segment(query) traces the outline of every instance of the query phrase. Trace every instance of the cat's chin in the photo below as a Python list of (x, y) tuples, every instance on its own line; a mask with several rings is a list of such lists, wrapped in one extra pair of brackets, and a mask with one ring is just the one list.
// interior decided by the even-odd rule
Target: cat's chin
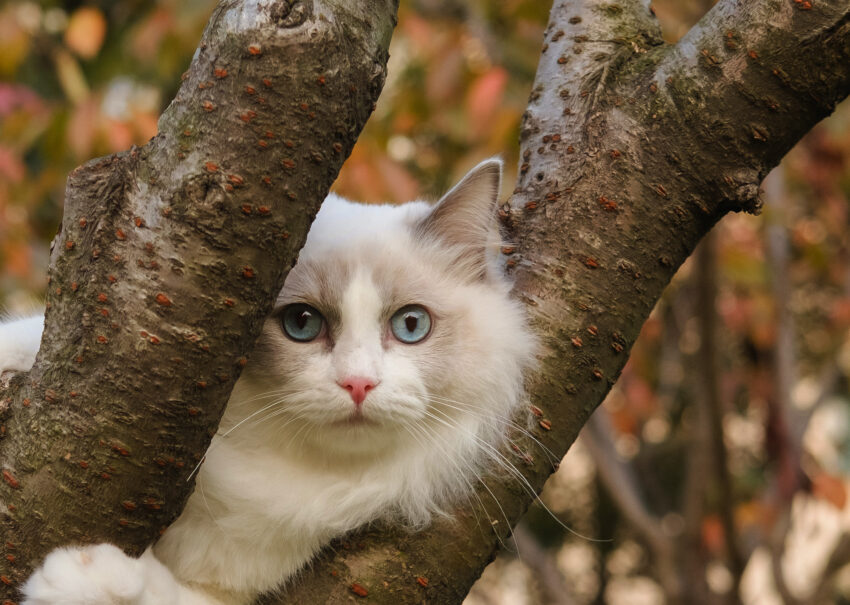
[(399, 450), (401, 442), (397, 435), (389, 434), (373, 425), (362, 424), (334, 426), (332, 430), (328, 430), (322, 439), (315, 440), (313, 444), (325, 459), (335, 465), (350, 465), (373, 464), (374, 460), (384, 458)]
[(358, 413), (354, 413), (346, 418), (332, 422), (331, 425), (336, 428), (351, 429), (361, 429), (378, 428), (382, 425), (375, 420)]

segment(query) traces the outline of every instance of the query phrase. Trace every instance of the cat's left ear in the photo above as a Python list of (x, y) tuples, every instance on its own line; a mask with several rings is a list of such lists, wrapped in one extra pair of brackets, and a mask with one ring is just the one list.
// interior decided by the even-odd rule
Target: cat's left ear
[(480, 163), (471, 170), (449, 191), (442, 197), (417, 227), (418, 233), (427, 237), (435, 237), (463, 251), (463, 262), (476, 278), (483, 278), (486, 273), (487, 248), (497, 248), (500, 240), (496, 213), (500, 189), (503, 163), (500, 158), (494, 157)]

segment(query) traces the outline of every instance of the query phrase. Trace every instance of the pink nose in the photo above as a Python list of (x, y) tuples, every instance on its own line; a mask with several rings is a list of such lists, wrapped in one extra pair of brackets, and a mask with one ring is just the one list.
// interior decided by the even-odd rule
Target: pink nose
[(360, 406), (365, 399), (369, 391), (373, 389), (376, 385), (374, 380), (364, 377), (356, 376), (346, 378), (338, 382), (341, 387), (349, 391), (352, 399), (356, 406)]

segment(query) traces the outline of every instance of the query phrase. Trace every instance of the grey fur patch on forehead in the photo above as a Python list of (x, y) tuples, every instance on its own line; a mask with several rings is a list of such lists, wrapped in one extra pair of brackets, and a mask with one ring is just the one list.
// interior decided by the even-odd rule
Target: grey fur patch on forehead
[(441, 298), (438, 294), (447, 288), (445, 266), (449, 259), (440, 257), (440, 251), (433, 250), (434, 254), (422, 254), (426, 251), (408, 233), (406, 245), (397, 236), (391, 241), (366, 243), (362, 242), (346, 248), (329, 249), (297, 264), (290, 273), (278, 299), (278, 307), (295, 302), (305, 302), (315, 306), (331, 321), (338, 320), (339, 309), (347, 288), (357, 274), (366, 274), (378, 292), (384, 306), (384, 313), (390, 313), (407, 304), (418, 303), (439, 307)]
[(396, 206), (357, 204), (332, 194), (327, 197), (312, 226), (298, 262), (289, 275), (278, 301), (278, 306), (298, 301), (314, 305), (330, 320), (339, 307), (346, 288), (357, 270), (367, 270), (388, 307), (437, 299), (434, 293), (454, 279), (463, 283), (486, 280), (496, 284), (503, 281), (494, 262), (501, 242), (496, 215), (502, 165), (500, 159), (490, 159), (475, 167), (434, 206), (418, 201)]
[(276, 307), (281, 308), (286, 305), (298, 302), (306, 303), (317, 308), (330, 323), (339, 323), (340, 319), (339, 307), (346, 287), (350, 279), (351, 271), (351, 265), (347, 262), (335, 262), (331, 259), (313, 259), (298, 262), (288, 275), (284, 285), (278, 297)]

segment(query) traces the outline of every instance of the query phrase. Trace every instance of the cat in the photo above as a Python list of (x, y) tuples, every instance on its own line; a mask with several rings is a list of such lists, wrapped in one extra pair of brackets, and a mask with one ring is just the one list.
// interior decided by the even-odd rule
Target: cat
[[(520, 303), (510, 297), (511, 286), (498, 264), (500, 241), (496, 211), (503, 164), (494, 158), (477, 165), (434, 206), (420, 200), (401, 205), (363, 205), (329, 194), (317, 215), (298, 261), (289, 275), (227, 405), (221, 424), (199, 469), (195, 489), (181, 515), (138, 560), (109, 544), (55, 549), (23, 586), (24, 605), (68, 604), (187, 605), (248, 605), (261, 593), (278, 588), (332, 539), (376, 519), (421, 528), (467, 495), (506, 435), (511, 419), (524, 399), (523, 374), (533, 361), (536, 344)], [(28, 370), (35, 357), (42, 328), (41, 317), (0, 324), (0, 369)]]

